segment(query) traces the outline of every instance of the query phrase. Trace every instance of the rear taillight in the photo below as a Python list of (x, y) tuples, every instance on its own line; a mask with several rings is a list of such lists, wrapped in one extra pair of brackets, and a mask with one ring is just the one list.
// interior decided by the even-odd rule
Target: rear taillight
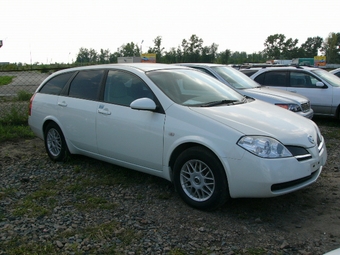
[(29, 105), (28, 115), (31, 116), (32, 111), (32, 107), (33, 101), (35, 95), (34, 93), (30, 100)]

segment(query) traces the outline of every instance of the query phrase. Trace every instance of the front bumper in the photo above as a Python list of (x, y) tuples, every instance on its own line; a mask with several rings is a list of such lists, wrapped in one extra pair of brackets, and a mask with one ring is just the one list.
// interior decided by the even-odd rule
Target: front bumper
[(321, 149), (316, 146), (308, 150), (312, 156), (311, 158), (301, 161), (299, 161), (294, 157), (274, 159), (266, 159), (258, 157), (248, 152), (247, 151), (241, 159), (229, 158), (225, 158), (224, 164), (226, 165), (230, 196), (234, 198), (243, 197), (272, 197), (289, 193), (305, 187), (315, 182), (320, 175), (327, 159), (327, 152), (326, 147), (324, 144)]

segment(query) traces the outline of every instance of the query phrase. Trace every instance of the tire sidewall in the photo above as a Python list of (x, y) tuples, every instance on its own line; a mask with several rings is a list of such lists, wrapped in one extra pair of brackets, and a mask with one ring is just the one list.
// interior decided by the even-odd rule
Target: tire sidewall
[[(195, 208), (202, 210), (213, 210), (222, 205), (226, 202), (229, 197), (229, 190), (225, 173), (224, 169), (221, 163), (217, 157), (210, 151), (204, 148), (200, 147), (193, 147), (186, 150), (179, 155), (175, 162), (174, 167), (174, 184), (177, 191), (181, 197), (186, 203)], [(180, 173), (182, 168), (185, 163), (193, 159), (202, 161), (209, 167), (213, 174), (215, 179), (215, 187), (214, 191), (212, 195), (208, 200), (200, 202), (191, 199), (185, 192), (182, 187), (180, 179)]]
[[(68, 151), (65, 139), (63, 134), (60, 128), (57, 124), (53, 123), (49, 123), (46, 128), (44, 134), (44, 142), (46, 151), (49, 157), (54, 161), (64, 161), (67, 159), (68, 155)], [(61, 148), (60, 153), (56, 156), (50, 153), (47, 143), (47, 136), (49, 132), (52, 128), (53, 129), (57, 131), (61, 139)]]

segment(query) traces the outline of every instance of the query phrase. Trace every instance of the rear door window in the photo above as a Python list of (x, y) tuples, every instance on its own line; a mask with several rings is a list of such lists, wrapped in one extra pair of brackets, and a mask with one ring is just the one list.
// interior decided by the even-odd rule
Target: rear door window
[(103, 78), (104, 72), (104, 70), (88, 70), (86, 71), (80, 71), (70, 84), (69, 92), (69, 96), (72, 97), (85, 99), (92, 100), (97, 100), (99, 95), (100, 90), (100, 86)]
[(254, 80), (262, 85), (268, 86), (285, 87), (287, 86), (287, 82), (286, 84), (287, 78), (287, 72), (273, 71), (269, 72), (266, 72), (261, 74), (254, 79)]

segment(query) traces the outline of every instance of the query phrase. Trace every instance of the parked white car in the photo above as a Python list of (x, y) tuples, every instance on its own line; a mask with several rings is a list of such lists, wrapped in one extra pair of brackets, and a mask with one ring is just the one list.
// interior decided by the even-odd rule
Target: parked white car
[(247, 98), (213, 78), (199, 71), (184, 67), (157, 64), (135, 63), (92, 66), (73, 68), (56, 72), (46, 79), (37, 89), (30, 102), (29, 124), (34, 133), (43, 140), (49, 157), (54, 161), (63, 160), (70, 154), (80, 154), (157, 176), (173, 182), (182, 199), (191, 206), (199, 209), (212, 210), (225, 203), (229, 198), (248, 197), (272, 197), (295, 191), (313, 183), (317, 180), (327, 159), (327, 153), (324, 139), (315, 123), (308, 119), (286, 110), (258, 100)]
[(289, 110), (307, 118), (312, 119), (313, 113), (309, 99), (304, 96), (294, 93), (273, 88), (268, 88), (260, 85), (260, 84), (255, 82), (246, 75), (232, 67), (220, 64), (204, 63), (182, 63), (178, 65), (191, 67), (202, 71), (214, 77), (223, 83), (239, 92), (241, 94), (261, 100)]
[(240, 70), (249, 76), (261, 85), (284, 90), (300, 94), (306, 97), (310, 100), (312, 109), (314, 110), (314, 115), (330, 116), (338, 118), (340, 117), (340, 79), (332, 73), (319, 68), (300, 66), (289, 66), (285, 67), (274, 67), (242, 69)]

